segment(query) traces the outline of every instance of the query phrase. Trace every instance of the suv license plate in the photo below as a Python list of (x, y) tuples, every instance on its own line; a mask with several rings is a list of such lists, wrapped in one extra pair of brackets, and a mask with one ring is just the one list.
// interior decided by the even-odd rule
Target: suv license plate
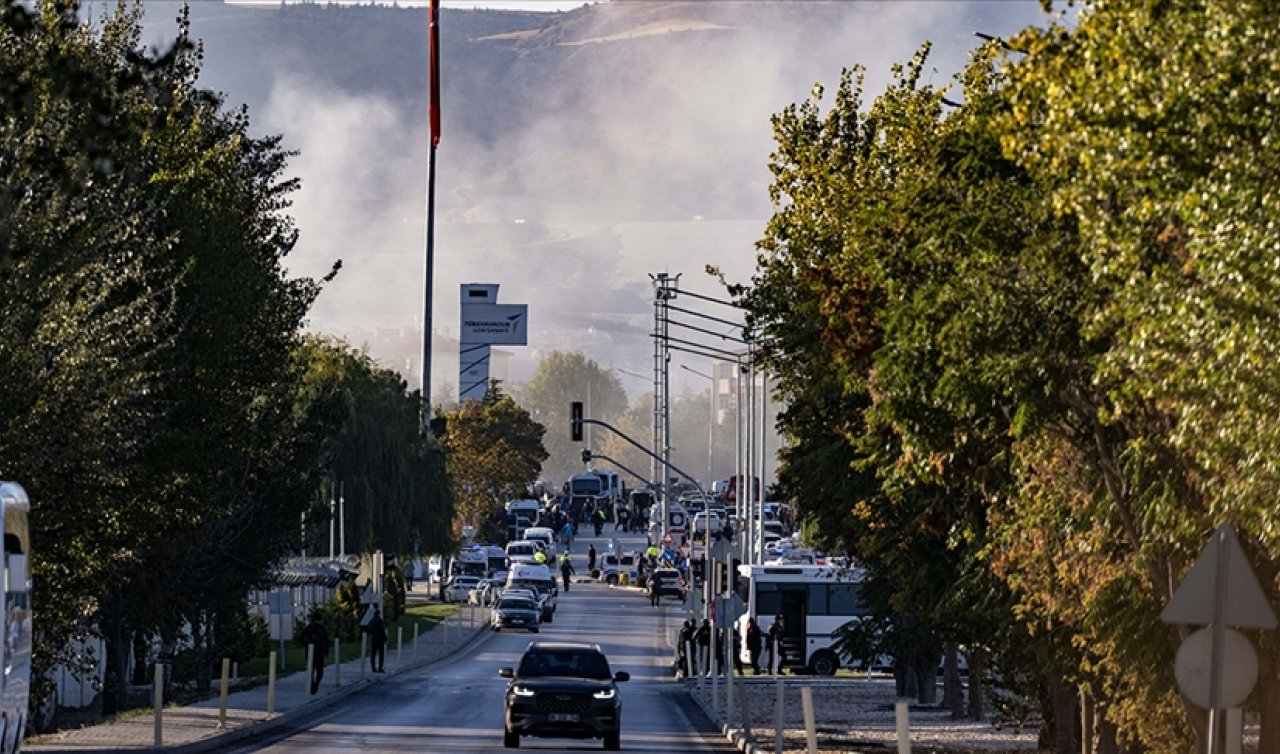
[(578, 722), (579, 718), (578, 714), (558, 714), (554, 713), (549, 715), (549, 720), (552, 722), (565, 722), (574, 723)]

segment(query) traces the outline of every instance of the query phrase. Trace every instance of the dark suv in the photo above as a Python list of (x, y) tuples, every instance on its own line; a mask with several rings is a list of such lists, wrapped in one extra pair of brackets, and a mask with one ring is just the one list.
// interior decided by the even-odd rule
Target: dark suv
[(602, 737), (605, 750), (618, 750), (620, 746), (621, 704), (616, 683), (629, 680), (629, 674), (623, 671), (611, 673), (606, 657), (596, 645), (572, 643), (546, 643), (534, 642), (527, 648), (517, 668), (503, 667), (498, 675), (511, 679), (506, 690), (504, 722), (504, 747), (518, 748), (521, 736), (585, 739)]

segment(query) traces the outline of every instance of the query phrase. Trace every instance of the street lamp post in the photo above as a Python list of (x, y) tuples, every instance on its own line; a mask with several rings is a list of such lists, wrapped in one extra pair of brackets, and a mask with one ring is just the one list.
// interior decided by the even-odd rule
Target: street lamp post
[[(708, 397), (709, 401), (708, 446), (706, 483), (709, 487), (713, 482), (713, 448), (715, 417), (715, 389), (716, 385), (714, 376), (693, 369), (687, 365), (681, 364), (681, 368), (691, 373), (710, 380), (710, 388)], [(709, 500), (703, 502), (709, 504)]]

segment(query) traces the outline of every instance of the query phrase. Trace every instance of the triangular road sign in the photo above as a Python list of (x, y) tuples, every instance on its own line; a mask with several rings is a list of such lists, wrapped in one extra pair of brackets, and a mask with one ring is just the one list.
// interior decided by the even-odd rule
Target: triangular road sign
[[(1277, 626), (1277, 619), (1268, 602), (1231, 527), (1224, 523), (1214, 533), (1160, 615), (1160, 621), (1173, 624), (1209, 625), (1214, 623), (1215, 599), (1220, 588), (1226, 591), (1221, 620), (1223, 625), (1247, 628), (1273, 628)], [(1220, 551), (1224, 555), (1223, 570), (1219, 572)]]

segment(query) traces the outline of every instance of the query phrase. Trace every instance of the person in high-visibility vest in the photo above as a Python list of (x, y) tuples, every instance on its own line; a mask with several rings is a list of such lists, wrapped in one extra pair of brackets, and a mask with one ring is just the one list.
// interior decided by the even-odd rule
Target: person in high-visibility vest
[(534, 555), (533, 559), (536, 564), (544, 564), (547, 562), (547, 558), (545, 554), (542, 550), (537, 550)]

